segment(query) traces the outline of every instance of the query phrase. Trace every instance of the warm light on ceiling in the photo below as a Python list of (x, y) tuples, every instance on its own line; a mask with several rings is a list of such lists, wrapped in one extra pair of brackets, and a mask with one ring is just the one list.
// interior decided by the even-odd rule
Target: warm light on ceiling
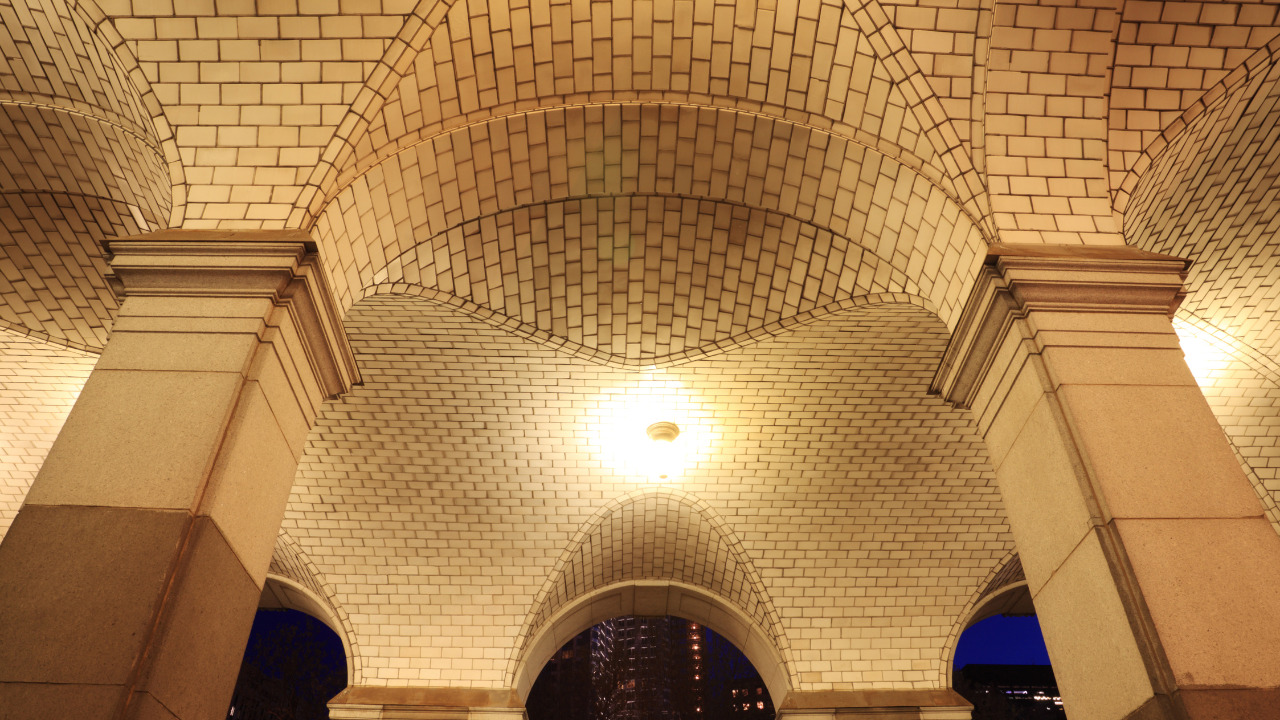
[[(690, 397), (680, 381), (666, 378), (662, 370), (637, 375), (623, 386), (603, 389), (593, 413), (597, 418), (589, 434), (602, 465), (624, 476), (641, 477), (650, 482), (665, 483), (678, 481), (684, 472), (696, 465), (699, 449), (708, 443), (703, 426), (705, 411)], [(661, 439), (651, 438), (650, 428), (654, 426)]]
[(651, 450), (649, 476), (658, 481), (667, 481), (680, 472), (683, 466), (683, 460), (680, 450), (675, 444), (679, 436), (679, 427), (674, 423), (666, 421), (661, 421), (650, 425), (646, 429), (646, 434), (652, 443)]
[(1200, 387), (1211, 387), (1215, 382), (1218, 372), (1227, 368), (1232, 360), (1229, 350), (1221, 341), (1210, 334), (1188, 323), (1175, 320), (1174, 327), (1177, 334), (1188, 366)]

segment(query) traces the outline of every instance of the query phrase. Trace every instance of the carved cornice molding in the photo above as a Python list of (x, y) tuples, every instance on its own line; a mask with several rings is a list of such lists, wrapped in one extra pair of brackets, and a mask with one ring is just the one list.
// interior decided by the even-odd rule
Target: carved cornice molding
[(1184, 283), (1190, 262), (1181, 258), (1149, 252), (1125, 246), (1092, 247), (1086, 246), (994, 244), (990, 248), (930, 389), (957, 407), (968, 408), (994, 362), (995, 352), (1002, 346), (1014, 326), (1032, 311), (1086, 313), (1160, 314), (1171, 318), (1185, 294)]
[(269, 231), (208, 231), (168, 230), (148, 234), (118, 238), (105, 242), (110, 266), (109, 283), (119, 297), (263, 298), (285, 311), (302, 340), (307, 362), (326, 397), (334, 398), (349, 391), (359, 380), (359, 373), (315, 246), (307, 233), (295, 230)]

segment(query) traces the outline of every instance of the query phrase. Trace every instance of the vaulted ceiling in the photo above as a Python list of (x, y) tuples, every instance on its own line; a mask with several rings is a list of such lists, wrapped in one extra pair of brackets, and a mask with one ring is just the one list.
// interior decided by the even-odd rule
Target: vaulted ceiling
[[(384, 0), (339, 8), (327, 0), (158, 4), (44, 0), (4, 5), (3, 184), (8, 290), (0, 323), (77, 347), (101, 348), (116, 305), (102, 281), (102, 238), (162, 227), (296, 227), (313, 230), (345, 306), (389, 285), (447, 299), (469, 312), (610, 363), (651, 364), (692, 356), (786, 325), (859, 295), (888, 292), (914, 295), (951, 323), (986, 241), (1127, 242), (1154, 247), (1142, 225), (1158, 197), (1185, 198), (1189, 181), (1254, 204), (1242, 233), (1267, 236), (1269, 178), (1227, 173), (1179, 180), (1164, 169), (1196, 143), (1184, 129), (1203, 126), (1263, 80), (1279, 42), (1275, 6), (1267, 3), (1125, 3), (1118, 10), (1041, 7), (1034, 3), (904, 3), (870, 0), (639, 2)], [(1247, 152), (1249, 141), (1210, 128), (1223, 153)], [(1197, 235), (1185, 219), (1163, 221), (1162, 235)]]
[[(989, 242), (1126, 243), (1195, 260), (1178, 327), (1221, 352), (1198, 376), (1270, 512), (1280, 513), (1274, 401), (1280, 381), (1280, 137), (1280, 7), (1272, 2), (1039, 3), (1032, 0), (513, 0), (180, 0), (0, 0), (0, 447), (5, 453), (0, 523), (9, 522), (119, 311), (105, 278), (104, 239), (156, 229), (305, 229), (317, 242), (367, 383), (322, 415), (299, 470), (275, 569), (321, 599), (347, 633), (361, 683), (501, 686), (528, 636), (580, 597), (620, 579), (661, 577), (703, 586), (760, 625), (813, 687), (933, 688), (944, 682), (959, 620), (1008, 559), (1012, 544), (983, 450), (967, 418), (924, 391)], [(625, 399), (659, 398), (708, 442), (679, 492), (638, 486), (631, 468), (602, 449), (599, 422), (642, 412)]]

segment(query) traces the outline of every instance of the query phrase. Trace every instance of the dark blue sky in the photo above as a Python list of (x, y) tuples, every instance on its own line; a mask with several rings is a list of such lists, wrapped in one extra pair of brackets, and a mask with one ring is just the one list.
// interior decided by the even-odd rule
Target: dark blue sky
[(1049, 659), (1036, 616), (1006, 616), (997, 615), (975, 624), (962, 634), (955, 654), (954, 669), (961, 669), (967, 664), (1008, 664), (1049, 665)]

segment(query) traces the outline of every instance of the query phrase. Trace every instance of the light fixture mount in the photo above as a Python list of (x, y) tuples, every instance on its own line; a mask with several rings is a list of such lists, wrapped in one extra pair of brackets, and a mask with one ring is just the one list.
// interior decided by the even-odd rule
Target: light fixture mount
[(674, 441), (680, 432), (679, 427), (674, 423), (666, 421), (661, 421), (649, 425), (646, 429), (646, 433), (651, 440), (656, 441), (665, 441), (669, 442)]

